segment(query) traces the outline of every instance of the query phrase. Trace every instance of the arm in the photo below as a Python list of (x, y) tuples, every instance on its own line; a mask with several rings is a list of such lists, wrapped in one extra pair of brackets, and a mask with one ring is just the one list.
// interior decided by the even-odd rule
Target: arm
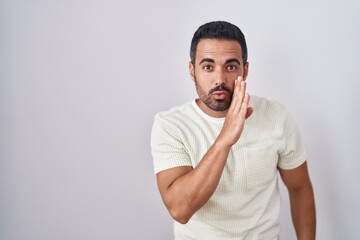
[(178, 167), (169, 169), (158, 173), (157, 176), (157, 181), (160, 193), (165, 204), (172, 217), (177, 221), (184, 224), (187, 223), (191, 216), (205, 204), (215, 191), (220, 179), (229, 151), (230, 150), (215, 142), (214, 144), (205, 155), (199, 164), (194, 170), (192, 167)]
[(233, 99), (229, 109), (221, 132), (213, 144), (204, 156), (196, 168), (188, 167), (179, 167), (166, 170), (157, 174), (157, 181), (160, 193), (165, 204), (168, 210), (174, 219), (181, 223), (187, 223), (191, 216), (203, 206), (210, 198), (215, 191), (221, 177), (230, 149), (239, 139), (243, 129), (245, 120), (251, 115), (252, 109), (248, 107), (249, 95), (245, 93), (246, 85), (240, 78), (235, 82)]
[(284, 183), (289, 191), (289, 195), (290, 201), (292, 218), (296, 233), (299, 240), (314, 240), (316, 233), (316, 225), (315, 206), (314, 195), (310, 179), (308, 173), (307, 166), (306, 162), (300, 166), (294, 169), (290, 170), (279, 169), (280, 174)]

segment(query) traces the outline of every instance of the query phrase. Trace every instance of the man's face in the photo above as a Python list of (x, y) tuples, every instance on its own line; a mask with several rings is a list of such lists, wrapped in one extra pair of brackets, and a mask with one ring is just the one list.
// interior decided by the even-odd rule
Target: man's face
[(197, 44), (196, 57), (194, 65), (190, 62), (189, 67), (192, 78), (195, 81), (196, 89), (201, 101), (198, 101), (199, 107), (207, 113), (211, 115), (226, 111), (229, 107), (231, 103), (235, 79), (241, 76), (246, 79), (248, 71), (248, 63), (244, 64), (242, 58), (242, 52), (240, 44), (237, 41), (231, 40), (203, 39)]

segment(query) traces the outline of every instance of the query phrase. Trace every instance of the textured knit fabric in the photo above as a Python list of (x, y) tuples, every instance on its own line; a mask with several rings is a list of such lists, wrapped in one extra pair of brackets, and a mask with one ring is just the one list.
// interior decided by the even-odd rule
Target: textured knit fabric
[[(258, 97), (252, 96), (249, 104), (254, 110), (252, 116), (246, 120), (243, 132), (239, 140), (231, 149), (219, 183), (215, 192), (205, 205), (195, 213), (187, 224), (174, 223), (175, 240), (194, 240), (267, 239), (278, 239), (280, 228), (278, 219), (280, 208), (280, 196), (278, 186), (278, 179), (277, 168), (288, 169), (294, 169), (306, 161), (306, 155), (302, 145), (298, 129), (293, 119), (281, 104)], [(155, 173), (171, 168), (182, 166), (190, 166), (195, 168), (218, 136), (224, 123), (225, 118), (213, 118), (205, 114), (197, 105), (195, 100), (156, 115), (152, 130), (151, 143)]]

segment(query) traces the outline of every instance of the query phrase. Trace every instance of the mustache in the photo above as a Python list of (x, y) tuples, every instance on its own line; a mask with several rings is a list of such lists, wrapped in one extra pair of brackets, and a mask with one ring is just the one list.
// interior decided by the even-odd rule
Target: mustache
[(214, 88), (209, 91), (209, 94), (211, 94), (217, 91), (224, 91), (229, 93), (232, 94), (231, 90), (227, 87), (223, 85), (220, 85)]

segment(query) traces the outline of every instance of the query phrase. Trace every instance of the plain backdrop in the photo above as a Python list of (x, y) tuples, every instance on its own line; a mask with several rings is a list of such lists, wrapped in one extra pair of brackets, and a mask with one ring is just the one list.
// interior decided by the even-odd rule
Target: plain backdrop
[[(215, 20), (226, 20), (238, 25), (246, 35), (249, 51), (250, 72), (248, 79), (249, 93), (282, 102), (297, 120), (308, 155), (309, 169), (315, 191), (318, 223), (318, 239), (333, 240), (360, 240), (359, 184), (360, 160), (360, 99), (359, 95), (360, 85), (360, 1), (339, 0), (335, 1), (192, 1), (171, 1), (49, 0), (0, 0), (0, 240), (129, 240), (148, 239), (165, 240), (172, 239), (172, 221), (163, 204), (157, 189), (150, 150), (150, 133), (154, 114), (193, 99), (197, 96), (188, 73), (189, 50), (192, 34), (202, 23)], [(282, 185), (283, 207), (280, 215), (282, 226), (282, 239), (295, 239), (286, 191)]]

